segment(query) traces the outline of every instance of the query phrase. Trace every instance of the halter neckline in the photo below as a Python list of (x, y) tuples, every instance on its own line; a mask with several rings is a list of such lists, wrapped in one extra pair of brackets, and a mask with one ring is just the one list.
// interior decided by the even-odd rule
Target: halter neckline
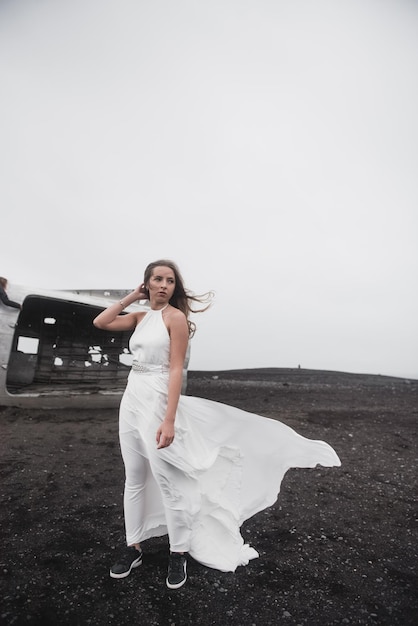
[(149, 309), (154, 312), (161, 312), (165, 310), (169, 305), (169, 304), (168, 302), (165, 306), (160, 309), (151, 309), (153, 308)]

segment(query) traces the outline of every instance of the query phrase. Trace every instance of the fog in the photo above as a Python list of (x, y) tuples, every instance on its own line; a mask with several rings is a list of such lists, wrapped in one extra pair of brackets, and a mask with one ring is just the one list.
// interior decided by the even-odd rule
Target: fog
[(417, 287), (418, 181), (418, 4), (408, 1), (242, 0), (204, 1), (74, 0), (12, 0), (0, 2), (0, 137), (2, 233), (0, 274), (13, 283), (53, 288), (132, 288), (140, 282), (147, 262), (163, 257), (177, 261), (189, 289), (199, 294), (212, 289), (217, 294), (210, 310), (194, 318), (198, 329), (192, 344), (190, 368), (206, 370), (263, 367), (298, 367), (391, 375), (418, 378)]

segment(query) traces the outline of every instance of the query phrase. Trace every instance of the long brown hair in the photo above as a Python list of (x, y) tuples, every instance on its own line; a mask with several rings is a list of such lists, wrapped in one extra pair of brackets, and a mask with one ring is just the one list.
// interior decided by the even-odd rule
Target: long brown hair
[[(206, 311), (210, 307), (213, 296), (213, 292), (208, 292), (201, 295), (192, 294), (185, 288), (183, 279), (178, 267), (173, 261), (161, 259), (150, 263), (146, 268), (144, 274), (144, 284), (147, 285), (156, 267), (161, 266), (170, 268), (173, 272), (175, 277), (175, 290), (169, 302), (172, 306), (180, 310), (185, 314), (189, 328), (189, 336), (192, 337), (196, 329), (196, 324), (189, 320), (190, 313), (198, 313)], [(194, 302), (202, 304), (208, 303), (207, 305), (199, 309), (192, 308), (191, 303)]]

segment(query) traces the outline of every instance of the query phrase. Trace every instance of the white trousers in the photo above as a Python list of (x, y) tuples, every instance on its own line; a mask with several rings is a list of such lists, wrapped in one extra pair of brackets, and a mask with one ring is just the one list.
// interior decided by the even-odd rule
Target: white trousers
[[(196, 512), (196, 481), (166, 459), (171, 456), (156, 448), (155, 431), (146, 442), (137, 429), (132, 426), (132, 415), (126, 416), (130, 419), (125, 419), (121, 410), (119, 432), (121, 452), (125, 468), (124, 513), (127, 545), (133, 545), (153, 536), (160, 536), (168, 532), (170, 550), (174, 552), (187, 552), (190, 548), (193, 516)], [(161, 520), (161, 511), (163, 511), (163, 525), (167, 527), (162, 531), (163, 526), (154, 520)]]

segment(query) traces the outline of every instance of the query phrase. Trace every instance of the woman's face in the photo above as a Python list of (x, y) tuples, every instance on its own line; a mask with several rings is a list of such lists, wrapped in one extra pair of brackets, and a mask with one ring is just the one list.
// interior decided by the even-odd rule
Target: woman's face
[(145, 286), (148, 288), (150, 300), (162, 306), (168, 303), (174, 292), (175, 288), (175, 274), (171, 268), (164, 266), (156, 266), (153, 270), (149, 283)]

